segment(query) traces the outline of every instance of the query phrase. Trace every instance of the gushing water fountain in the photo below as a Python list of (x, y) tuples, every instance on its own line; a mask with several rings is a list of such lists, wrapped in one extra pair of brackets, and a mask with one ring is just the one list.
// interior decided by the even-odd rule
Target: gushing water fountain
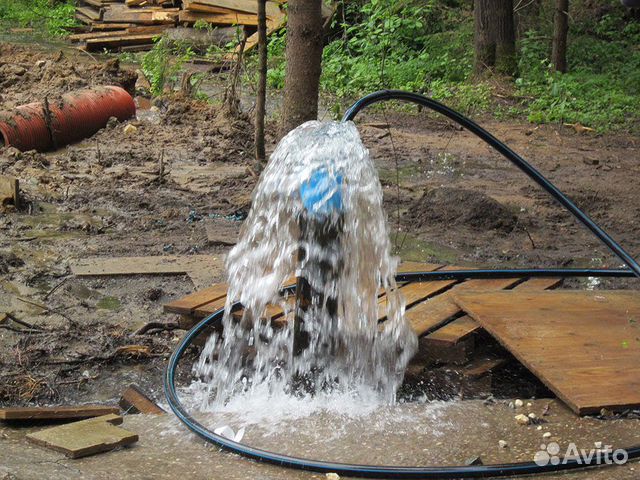
[[(373, 164), (353, 123), (321, 122), (307, 122), (289, 133), (278, 145), (256, 188), (251, 210), (245, 222), (239, 243), (231, 251), (227, 260), (229, 289), (223, 323), (224, 336), (212, 335), (194, 369), (207, 393), (204, 397), (205, 408), (212, 402), (222, 404), (236, 394), (285, 392), (298, 395), (338, 390), (392, 404), (406, 366), (417, 347), (417, 338), (403, 318), (404, 306), (395, 284), (397, 260), (392, 255), (386, 219), (382, 205), (382, 189)], [(279, 304), (285, 312), (286, 326), (277, 328), (263, 318), (269, 304)], [(285, 282), (293, 273), (298, 279), (295, 305), (279, 294)], [(388, 293), (382, 307), (387, 320), (380, 325), (378, 295), (381, 287)], [(245, 307), (240, 318), (231, 314), (231, 306), (238, 301)]]

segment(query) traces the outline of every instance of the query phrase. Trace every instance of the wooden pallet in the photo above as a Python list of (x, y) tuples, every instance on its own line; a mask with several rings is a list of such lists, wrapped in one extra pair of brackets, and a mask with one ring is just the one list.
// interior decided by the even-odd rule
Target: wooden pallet
[[(543, 290), (557, 287), (562, 280), (545, 278), (541, 279), (523, 279), (470, 280), (461, 282), (454, 280), (439, 280), (427, 282), (408, 282), (398, 285), (406, 303), (406, 316), (419, 338), (419, 349), (407, 369), (404, 380), (407, 385), (429, 385), (434, 394), (434, 398), (467, 397), (483, 396), (493, 391), (493, 372), (508, 364), (511, 357), (501, 346), (487, 335), (481, 336), (482, 327), (462, 311), (454, 299), (460, 293), (480, 291), (488, 292), (506, 289), (521, 291)], [(181, 315), (180, 326), (187, 329), (192, 327), (197, 321), (223, 308), (226, 302), (227, 284), (220, 283), (164, 305), (165, 312)], [(399, 266), (399, 273), (418, 271), (455, 270), (461, 267), (407, 262)], [(281, 307), (270, 304), (262, 317), (276, 328), (286, 326), (287, 319)], [(379, 291), (379, 321), (382, 329), (386, 323), (386, 291)], [(295, 277), (285, 281), (284, 286), (295, 284)], [(205, 340), (203, 334), (196, 342)], [(294, 299), (289, 298), (290, 308)], [(240, 310), (234, 315), (243, 315)]]
[[(513, 288), (542, 290), (555, 287), (560, 284), (560, 279), (500, 279), (496, 280), (472, 280), (461, 282), (453, 280), (441, 280), (426, 282), (408, 282), (400, 285), (399, 289), (405, 299), (407, 307), (406, 317), (426, 348), (435, 340), (454, 346), (464, 339), (476, 333), (481, 328), (471, 318), (466, 317), (454, 300), (454, 295), (467, 291), (489, 291)], [(197, 321), (225, 307), (228, 284), (220, 283), (164, 305), (165, 312), (182, 315), (181, 327), (189, 328)], [(441, 265), (406, 262), (399, 267), (398, 272), (452, 270), (461, 268)], [(264, 315), (265, 319), (275, 322), (278, 326), (282, 325), (284, 312), (279, 306), (270, 305)], [(379, 298), (379, 320), (384, 327), (386, 312), (385, 304), (387, 300), (386, 293), (382, 291)], [(295, 284), (295, 277), (285, 281), (285, 286)]]
[(577, 291), (561, 290), (549, 292), (515, 290), (508, 292), (469, 292), (457, 294), (455, 299), (460, 306), (578, 414), (598, 413), (602, 408), (616, 411), (640, 407), (640, 296), (637, 291)]

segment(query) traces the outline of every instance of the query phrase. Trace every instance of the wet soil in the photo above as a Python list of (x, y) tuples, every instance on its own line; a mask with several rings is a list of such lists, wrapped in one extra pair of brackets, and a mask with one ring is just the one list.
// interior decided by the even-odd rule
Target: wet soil
[[(552, 401), (543, 427), (514, 425), (513, 415), (517, 412), (504, 403), (486, 404), (480, 400), (426, 405), (400, 406), (392, 413), (383, 411), (363, 412), (332, 418), (321, 415), (294, 415), (295, 421), (272, 421), (268, 412), (263, 411), (260, 425), (248, 425), (243, 442), (252, 446), (309, 458), (382, 465), (421, 466), (463, 465), (479, 457), (484, 464), (532, 461), (541, 447), (555, 442), (563, 456), (572, 442), (578, 449), (593, 450), (597, 441), (614, 449), (638, 442), (638, 420), (619, 420), (604, 422), (592, 419), (579, 424), (560, 402)], [(129, 415), (125, 417), (122, 427), (140, 434), (140, 440), (131, 446), (108, 453), (75, 460), (64, 458), (61, 454), (27, 443), (24, 438), (34, 427), (13, 428), (0, 426), (0, 443), (6, 456), (0, 464), (0, 476), (6, 472), (6, 478), (88, 479), (170, 479), (186, 477), (193, 479), (223, 479), (306, 480), (331, 478), (322, 474), (286, 469), (246, 459), (211, 446), (186, 431), (174, 416)], [(634, 480), (638, 478), (639, 463), (635, 460), (625, 465), (544, 475), (544, 479)], [(541, 412), (550, 402), (545, 400), (529, 402), (520, 410)], [(219, 420), (199, 419), (210, 427), (220, 426)], [(504, 448), (499, 445), (501, 440), (507, 443)]]
[[(0, 148), (0, 173), (19, 177), (24, 200), (20, 210), (7, 206), (0, 216), (0, 311), (11, 314), (0, 326), (0, 405), (77, 402), (114, 402), (131, 382), (140, 384), (153, 398), (161, 399), (161, 371), (183, 332), (172, 328), (178, 317), (163, 313), (161, 305), (223, 278), (222, 260), (229, 247), (207, 239), (205, 224), (209, 217), (225, 217), (240, 222), (248, 210), (257, 178), (253, 171), (252, 127), (249, 116), (229, 116), (223, 108), (175, 94), (152, 101), (138, 97), (138, 118), (121, 124), (115, 121), (89, 139), (50, 153), (19, 152), (11, 148)], [(570, 266), (617, 267), (622, 264), (526, 177), (473, 136), (423, 112), (373, 112), (357, 117), (357, 123), (379, 169), (396, 252), (406, 260), (480, 266)], [(640, 205), (634, 186), (640, 175), (639, 139), (625, 134), (580, 134), (559, 125), (534, 126), (522, 121), (477, 120), (534, 164), (635, 255), (640, 252), (637, 221)], [(253, 464), (244, 472), (245, 463), (203, 446), (176, 425), (169, 426), (142, 417), (130, 420), (132, 427), (145, 432), (138, 447), (71, 464), (56, 454), (23, 445), (24, 430), (3, 429), (1, 438), (15, 452), (7, 472), (24, 472), (24, 478), (42, 478), (37, 462), (47, 465), (47, 478), (104, 478), (119, 469), (129, 478), (146, 478), (136, 471), (139, 459), (165, 470), (165, 479), (183, 474), (172, 453), (177, 437), (186, 458), (192, 459), (194, 478), (207, 478), (219, 468), (221, 478), (298, 478), (293, 474)], [(135, 75), (113, 62), (96, 61), (76, 51), (44, 51), (36, 47), (0, 44), (0, 105), (5, 109), (94, 84), (119, 84), (131, 89)], [(76, 259), (91, 257), (210, 254), (218, 260), (205, 268), (209, 275), (198, 286), (187, 276), (73, 277), (69, 265)], [(634, 281), (608, 280), (601, 283), (573, 280), (568, 286), (595, 288), (637, 287)], [(491, 438), (491, 460), (512, 460)], [(167, 323), (167, 328), (135, 333), (151, 321)], [(270, 121), (268, 151), (275, 147), (275, 122)], [(629, 466), (616, 478), (634, 478)], [(468, 411), (469, 423), (477, 423), (476, 412)], [(569, 414), (565, 420), (568, 426), (580, 422)], [(580, 478), (611, 478), (600, 473)]]

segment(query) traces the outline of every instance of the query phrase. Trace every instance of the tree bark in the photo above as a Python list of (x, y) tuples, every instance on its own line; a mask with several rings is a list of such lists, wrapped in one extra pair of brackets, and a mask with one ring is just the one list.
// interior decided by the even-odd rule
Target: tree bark
[(567, 48), (568, 26), (568, 20), (569, 0), (556, 0), (556, 10), (554, 16), (554, 31), (552, 49), (552, 62), (555, 70), (559, 72), (566, 73), (568, 68), (567, 63)]
[(474, 0), (474, 38), (475, 58), (474, 69), (476, 74), (480, 74), (492, 68), (495, 63), (495, 33), (492, 27), (493, 25), (491, 12), (492, 8), (492, 0)]
[(513, 8), (513, 0), (500, 0), (495, 2), (496, 8), (496, 54), (495, 65), (496, 71), (502, 74), (512, 76), (517, 73), (517, 62), (515, 42), (515, 32)]
[(258, 4), (258, 9), (257, 13), (258, 21), (258, 36), (259, 76), (256, 103), (255, 120), (255, 151), (256, 161), (260, 163), (265, 162), (265, 125), (266, 103), (267, 62), (267, 37), (266, 14), (266, 0), (257, 0)]
[(474, 0), (474, 34), (475, 56), (475, 73), (480, 74), (493, 69), (500, 73), (513, 76), (517, 70), (517, 63), (515, 43), (515, 32), (513, 8), (513, 0)]
[(317, 118), (318, 106), (319, 85), (323, 44), (323, 37), (321, 9), (322, 0), (289, 0), (288, 6), (287, 42), (286, 47), (286, 67), (284, 101), (281, 130), (282, 136), (306, 121)]

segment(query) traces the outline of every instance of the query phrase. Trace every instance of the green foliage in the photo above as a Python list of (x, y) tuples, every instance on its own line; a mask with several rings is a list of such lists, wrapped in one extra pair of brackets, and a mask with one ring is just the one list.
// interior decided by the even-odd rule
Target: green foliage
[(437, 80), (456, 83), (466, 80), (470, 74), (471, 58), (466, 44), (472, 32), (468, 27), (451, 31), (455, 24), (451, 17), (451, 10), (440, 0), (391, 2), (372, 0), (361, 5), (362, 2), (344, 3), (346, 21), (338, 25), (342, 30), (342, 35), (327, 46), (324, 51), (322, 85), (325, 91), (329, 91), (339, 96), (355, 96), (381, 88), (396, 88), (417, 91), (429, 90), (431, 81)]
[[(435, 98), (447, 100), (449, 104), (468, 112), (485, 110), (489, 106), (490, 87), (482, 84), (476, 85), (470, 83), (473, 61), (472, 39), (473, 35), (471, 11), (464, 6), (465, 2), (436, 0), (405, 0), (397, 2), (378, 0), (364, 1), (343, 2), (344, 17), (334, 21), (334, 31), (338, 32), (324, 49), (321, 87), (324, 93), (335, 97), (351, 99), (381, 88), (388, 88), (427, 92)], [(268, 82), (269, 88), (284, 88), (286, 33), (270, 37)], [(341, 108), (338, 101), (333, 108), (337, 113)]]
[[(586, 0), (572, 0), (568, 55), (570, 72), (566, 74), (555, 73), (550, 65), (553, 6), (551, 0), (541, 2), (539, 11), (525, 9), (520, 14), (519, 23), (530, 30), (522, 34), (518, 44), (519, 78), (481, 81), (473, 77), (473, 20), (470, 2), (462, 0), (353, 0), (341, 2), (323, 56), (322, 90), (334, 103), (330, 109), (338, 114), (345, 102), (380, 88), (394, 88), (422, 92), (466, 113), (491, 113), (496, 116), (524, 116), (533, 122), (578, 122), (601, 131), (638, 125), (640, 106), (640, 22), (633, 20), (617, 0), (598, 1), (596, 6)], [(270, 37), (268, 83), (270, 88), (284, 88), (286, 33)], [(496, 84), (508, 92), (497, 103), (493, 94)]]
[(67, 33), (65, 28), (77, 25), (74, 15), (75, 11), (75, 5), (73, 0), (68, 0), (53, 2), (49, 0), (0, 0), (0, 22), (4, 22), (15, 27), (32, 27), (38, 29), (43, 29), (47, 34), (55, 36), (60, 36)]
[(518, 93), (532, 99), (526, 105), (526, 112), (530, 121), (537, 123), (555, 122), (580, 123), (602, 131), (622, 127), (638, 120), (640, 109), (640, 24), (623, 18), (626, 10), (617, 8), (598, 19), (588, 19), (583, 23), (572, 24), (568, 52), (569, 72), (565, 74), (554, 72), (548, 59), (550, 55), (549, 42), (538, 32), (528, 32), (520, 46), (520, 77), (515, 82)]
[(268, 57), (267, 84), (269, 88), (279, 89), (284, 88), (285, 70), (285, 55), (286, 33), (284, 30), (275, 34), (270, 37), (268, 45)]
[(151, 87), (151, 94), (154, 96), (162, 95), (166, 87), (171, 87), (178, 81), (178, 75), (182, 70), (183, 64), (195, 56), (191, 46), (185, 43), (179, 42), (170, 42), (166, 37), (162, 36), (155, 39), (153, 48), (142, 57), (142, 71), (149, 82)]

